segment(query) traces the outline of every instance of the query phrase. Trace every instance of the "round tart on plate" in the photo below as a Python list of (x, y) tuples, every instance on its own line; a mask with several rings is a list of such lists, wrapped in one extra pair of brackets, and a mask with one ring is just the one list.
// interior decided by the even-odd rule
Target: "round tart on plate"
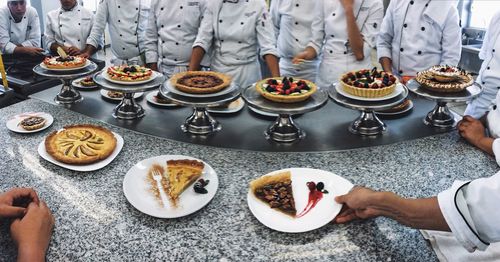
[(26, 130), (34, 130), (42, 128), (45, 124), (46, 123), (46, 119), (42, 117), (36, 116), (29, 116), (31, 117), (24, 118), (20, 123), (19, 121), (19, 126)]
[(84, 78), (79, 82), (81, 86), (88, 87), (92, 87), (96, 86), (96, 84), (93, 79), (92, 76), (88, 76)]
[(87, 61), (87, 59), (83, 57), (77, 56), (68, 56), (64, 58), (60, 56), (56, 56), (52, 57), (48, 57), (44, 59), (43, 63), (47, 68), (52, 69), (66, 69), (79, 68), (85, 65)]
[(108, 75), (111, 79), (126, 82), (137, 82), (145, 80), (150, 79), (153, 73), (151, 69), (141, 66), (135, 65), (127, 66), (129, 65), (123, 65), (119, 66), (112, 66), (108, 67), (107, 72)]
[(386, 96), (394, 92), (398, 81), (392, 74), (382, 71), (378, 71), (376, 67), (371, 70), (365, 69), (362, 70), (349, 72), (341, 76), (340, 81), (342, 89), (346, 92), (353, 95), (366, 98), (376, 98)]
[(231, 77), (227, 75), (218, 72), (208, 71), (190, 71), (178, 73), (172, 76), (170, 80), (172, 85), (177, 89), (183, 92), (195, 94), (204, 94), (215, 93), (220, 91), (227, 87), (231, 84)]
[(417, 73), (416, 80), (422, 87), (431, 91), (443, 93), (453, 93), (462, 91), (473, 84), (474, 80), (472, 76), (467, 72), (456, 67), (444, 66), (433, 66), (428, 70)]
[(52, 132), (45, 140), (45, 147), (48, 154), (58, 161), (69, 164), (74, 164), (78, 165), (95, 163), (106, 158), (111, 155), (115, 148), (117, 143), (116, 139), (112, 132), (105, 128), (93, 125), (69, 125), (60, 130)]
[(294, 79), (291, 77), (276, 77), (274, 78), (268, 78), (260, 81), (256, 83), (256, 89), (263, 97), (267, 99), (275, 102), (286, 103), (293, 103), (303, 101), (307, 99), (317, 91), (317, 86), (313, 83), (307, 80), (298, 79)]

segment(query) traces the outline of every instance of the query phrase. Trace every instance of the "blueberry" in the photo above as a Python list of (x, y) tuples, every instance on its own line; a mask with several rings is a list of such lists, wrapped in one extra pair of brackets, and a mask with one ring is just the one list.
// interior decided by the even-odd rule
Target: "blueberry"
[(316, 189), (319, 191), (323, 190), (324, 188), (324, 183), (322, 182), (318, 182), (316, 185)]
[(195, 183), (194, 190), (195, 192), (201, 194), (206, 194), (209, 192), (203, 187), (197, 186)]

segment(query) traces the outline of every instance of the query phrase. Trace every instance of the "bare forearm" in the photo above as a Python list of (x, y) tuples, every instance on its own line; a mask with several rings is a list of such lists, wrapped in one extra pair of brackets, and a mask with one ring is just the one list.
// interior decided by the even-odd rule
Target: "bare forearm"
[(384, 71), (391, 73), (392, 71), (392, 60), (390, 58), (386, 57), (381, 57), (379, 61)]
[(205, 55), (205, 50), (202, 48), (198, 46), (197, 46), (193, 48), (190, 60), (189, 67), (188, 71), (198, 71), (202, 68), (201, 67), (200, 65), (204, 55)]
[(493, 144), (494, 140), (493, 138), (485, 136), (477, 140), (476, 146), (480, 149), (489, 154), (493, 156), (494, 155), (493, 148)]
[(23, 247), (19, 247), (17, 261), (20, 262), (44, 262), (45, 260), (45, 251), (38, 248)]
[(381, 192), (378, 194), (383, 194), (382, 199), (377, 209), (380, 211), (380, 215), (394, 219), (400, 223), (414, 228), (423, 229), (445, 231), (450, 231), (449, 227), (445, 220), (438, 203), (437, 197), (418, 199), (408, 199), (402, 198), (393, 193), (387, 192)]
[(91, 45), (87, 44), (83, 51), (81, 52), (84, 53), (85, 53), (89, 55), (90, 56), (94, 54), (97, 50), (97, 48)]
[(269, 54), (267, 55), (265, 55), (264, 58), (271, 73), (272, 77), (279, 77), (280, 75), (279, 66), (279, 62), (277, 57), (273, 55)]
[(348, 8), (344, 11), (346, 12), (346, 17), (348, 37), (350, 45), (355, 56), (358, 61), (362, 60), (364, 59), (363, 44), (363, 38), (357, 25), (355, 16), (352, 8)]

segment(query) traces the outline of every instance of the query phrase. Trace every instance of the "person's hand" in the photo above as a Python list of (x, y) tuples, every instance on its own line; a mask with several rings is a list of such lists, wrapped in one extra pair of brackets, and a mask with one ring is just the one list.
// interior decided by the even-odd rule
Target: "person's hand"
[(341, 3), (343, 7), (346, 12), (348, 11), (352, 11), (353, 9), (354, 0), (339, 0)]
[(146, 66), (152, 70), (155, 71), (159, 72), (158, 71), (158, 67), (157, 63), (148, 63)]
[(43, 51), (45, 51), (41, 48), (35, 47), (26, 47), (22, 46), (20, 47), (16, 47), (15, 51), (28, 55), (33, 56), (43, 55)]
[(24, 216), (26, 212), (26, 208), (30, 203), (34, 203), (39, 204), (39, 199), (36, 193), (33, 189), (29, 188), (14, 188), (0, 195), (0, 217), (12, 217), (12, 218)]
[(39, 204), (33, 202), (28, 205), (26, 215), (22, 218), (15, 219), (12, 223), (10, 228), (11, 232), (11, 236), (15, 243), (18, 249), (18, 261), (44, 261), (46, 252), (49, 244), (55, 222), (52, 214), (45, 202), (41, 201)]
[(89, 58), (91, 56), (90, 53), (86, 52), (82, 52), (81, 54), (80, 52), (80, 56), (84, 58)]
[(376, 194), (379, 193), (370, 189), (359, 186), (356, 186), (347, 194), (335, 197), (335, 201), (340, 204), (345, 204), (342, 210), (340, 213), (334, 220), (335, 223), (345, 223), (357, 219), (364, 219), (378, 216), (381, 214), (377, 208), (373, 203), (376, 203)]
[(74, 46), (71, 46), (66, 48), (66, 52), (68, 55), (75, 56), (80, 54), (81, 53), (82, 53), (80, 49)]
[(485, 132), (485, 128), (483, 124), (478, 120), (470, 116), (466, 115), (467, 116), (464, 116), (462, 120), (458, 122), (457, 127), (459, 134), (470, 143), (477, 146), (482, 138), (486, 137)]

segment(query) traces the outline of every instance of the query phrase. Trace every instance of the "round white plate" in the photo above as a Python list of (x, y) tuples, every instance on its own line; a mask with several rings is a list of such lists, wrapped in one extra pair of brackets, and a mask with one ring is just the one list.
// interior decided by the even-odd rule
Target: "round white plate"
[(146, 100), (150, 103), (158, 106), (171, 107), (175, 107), (180, 106), (179, 104), (171, 103), (160, 103), (155, 100), (155, 96), (156, 96), (158, 92), (156, 91), (155, 91), (148, 93), (146, 96)]
[(79, 67), (73, 68), (59, 68), (57, 69), (53, 68), (49, 68), (43, 63), (44, 62), (40, 63), (40, 67), (46, 70), (55, 71), (65, 72), (66, 71), (73, 71), (82, 69), (90, 65), (92, 63), (87, 59), (85, 64)]
[(219, 96), (232, 92), (237, 85), (233, 84), (216, 93), (202, 94), (197, 94), (187, 93), (176, 89), (171, 83), (169, 79), (166, 84), (167, 87), (169, 91), (175, 94), (181, 95), (183, 96), (199, 98), (208, 97), (212, 97)]
[(396, 112), (391, 112), (375, 111), (375, 114), (385, 116), (394, 116), (398, 115), (403, 114), (411, 110), (413, 107), (414, 106), (412, 101), (410, 99), (409, 104), (404, 110), (403, 110)]
[(157, 71), (152, 71), (152, 74), (150, 78), (145, 80), (132, 82), (122, 81), (116, 80), (111, 78), (107, 73), (107, 68), (106, 68), (101, 72), (101, 76), (106, 80), (110, 82), (122, 85), (135, 85), (147, 83), (155, 79), (161, 73), (155, 72)]
[(118, 133), (112, 132), (116, 139), (117, 139), (117, 143), (115, 148), (111, 155), (105, 159), (95, 163), (84, 165), (75, 165), (63, 163), (55, 159), (50, 155), (46, 151), (45, 144), (45, 140), (41, 141), (38, 147), (38, 152), (41, 157), (46, 160), (54, 164), (64, 168), (76, 171), (85, 172), (94, 171), (102, 168), (106, 166), (114, 160), (121, 150), (124, 144), (124, 140)]
[(281, 232), (296, 233), (310, 231), (321, 227), (332, 221), (340, 212), (342, 205), (335, 202), (334, 197), (340, 195), (346, 194), (353, 186), (351, 182), (339, 176), (327, 171), (317, 169), (303, 168), (292, 168), (270, 172), (268, 175), (289, 170), (291, 175), (293, 194), (298, 215), (306, 207), (308, 200), (309, 190), (306, 183), (312, 181), (316, 183), (321, 182), (325, 183), (325, 189), (330, 193), (322, 195), (324, 196), (309, 213), (299, 218), (293, 218), (285, 214), (270, 208), (267, 204), (256, 198), (250, 190), (247, 195), (247, 202), (251, 212), (261, 223), (270, 228)]
[(81, 81), (85, 78), (87, 77), (80, 77), (82, 78), (78, 78), (72, 81), (71, 85), (77, 88), (84, 89), (94, 89), (98, 87), (98, 85), (96, 84), (92, 86), (84, 86), (80, 84), (80, 80)]
[(234, 113), (239, 111), (244, 107), (245, 103), (243, 99), (242, 98), (238, 98), (238, 99), (232, 102), (228, 105), (228, 107), (223, 108), (219, 107), (215, 107), (207, 108), (207, 111), (213, 113)]
[[(101, 95), (106, 98), (112, 100), (121, 101), (123, 98), (124, 97), (120, 98), (115, 98), (108, 96), (108, 90), (101, 89), (100, 92)], [(134, 98), (136, 99), (140, 97), (145, 93), (143, 92), (136, 92), (138, 93), (134, 93)]]
[(335, 87), (336, 91), (343, 96), (353, 99), (363, 101), (381, 101), (390, 99), (395, 97), (402, 93), (404, 90), (403, 84), (399, 83), (396, 86), (395, 90), (391, 94), (381, 97), (373, 98), (369, 98), (361, 97), (350, 94), (346, 92), (342, 89), (341, 84), (336, 84)]
[(266, 112), (252, 107), (250, 106), (248, 106), (249, 109), (255, 113), (261, 115), (269, 117), (274, 117), (274, 118), (279, 116), (278, 114)]
[[(144, 213), (159, 218), (175, 218), (185, 216), (195, 212), (207, 205), (215, 195), (218, 188), (218, 176), (211, 166), (201, 160), (191, 157), (180, 155), (162, 155), (142, 160), (131, 168), (124, 177), (123, 186), (123, 190), (126, 198), (135, 208)], [(193, 184), (185, 190), (181, 195), (179, 199), (178, 205), (175, 209), (167, 202), (165, 206), (161, 206), (160, 201), (158, 201), (150, 190), (151, 185), (146, 179), (147, 172), (153, 164), (159, 164), (166, 167), (166, 160), (187, 159), (202, 161), (205, 165), (201, 178), (210, 180), (209, 184), (205, 187), (209, 193), (205, 194), (199, 194), (193, 191)]]
[[(32, 133), (41, 131), (51, 126), (54, 120), (52, 116), (50, 114), (43, 112), (26, 112), (28, 113), (24, 113), (16, 115), (9, 119), (6, 123), (7, 128), (12, 131), (14, 132), (21, 133)], [(34, 130), (26, 130), (22, 128), (19, 124), (22, 120), (31, 116), (37, 116), (45, 118), (47, 120), (45, 124), (42, 128)]]

